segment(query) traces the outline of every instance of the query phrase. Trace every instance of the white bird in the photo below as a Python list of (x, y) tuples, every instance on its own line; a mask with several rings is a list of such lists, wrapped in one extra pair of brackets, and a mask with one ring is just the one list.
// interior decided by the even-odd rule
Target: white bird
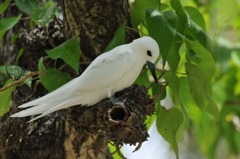
[(132, 43), (119, 46), (107, 52), (102, 54), (96, 58), (80, 76), (74, 79), (50, 93), (44, 96), (37, 99), (21, 105), (20, 104), (19, 108), (23, 108), (32, 107), (27, 109), (11, 115), (11, 117), (23, 117), (38, 114), (42, 114), (37, 117), (31, 120), (32, 121), (42, 117), (55, 111), (79, 104), (87, 106), (93, 105), (105, 98), (108, 97), (111, 99), (114, 104), (123, 104), (123, 102), (118, 101), (114, 96), (115, 92), (121, 91), (123, 89), (132, 85), (140, 73), (146, 62), (157, 84), (157, 78), (155, 72), (154, 64), (159, 55), (159, 47), (157, 43), (153, 38), (147, 36), (134, 40)]

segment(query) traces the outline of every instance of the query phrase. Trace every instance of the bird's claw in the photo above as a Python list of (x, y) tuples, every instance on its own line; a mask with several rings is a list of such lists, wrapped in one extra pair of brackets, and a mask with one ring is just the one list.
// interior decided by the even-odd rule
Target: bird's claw
[(119, 101), (116, 97), (115, 99), (115, 96), (111, 96), (110, 98), (113, 104), (117, 105), (121, 105), (121, 106), (125, 107), (124, 103), (127, 99), (127, 98), (122, 102), (123, 101)]

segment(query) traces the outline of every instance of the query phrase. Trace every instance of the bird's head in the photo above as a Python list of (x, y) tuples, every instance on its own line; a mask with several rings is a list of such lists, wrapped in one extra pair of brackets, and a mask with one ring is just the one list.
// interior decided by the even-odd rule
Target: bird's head
[(155, 63), (159, 55), (160, 49), (159, 51), (159, 47), (157, 43), (153, 38), (146, 36), (141, 38), (140, 38), (133, 41), (133, 46), (135, 49), (135, 51), (137, 47), (136, 55), (137, 54), (140, 58), (141, 59), (145, 61), (143, 62), (146, 62), (151, 72), (156, 83), (158, 83), (155, 71), (154, 63)]

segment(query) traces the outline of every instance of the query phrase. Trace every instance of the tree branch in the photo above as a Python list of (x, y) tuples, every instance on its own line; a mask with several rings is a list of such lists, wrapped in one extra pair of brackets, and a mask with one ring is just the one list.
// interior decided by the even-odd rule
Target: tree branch
[(11, 83), (4, 87), (0, 88), (0, 92), (1, 92), (11, 87), (19, 84), (23, 82), (28, 78), (32, 76), (41, 75), (45, 75), (45, 72), (35, 71), (37, 72), (32, 72), (26, 75), (22, 78), (19, 80), (15, 81), (12, 83)]

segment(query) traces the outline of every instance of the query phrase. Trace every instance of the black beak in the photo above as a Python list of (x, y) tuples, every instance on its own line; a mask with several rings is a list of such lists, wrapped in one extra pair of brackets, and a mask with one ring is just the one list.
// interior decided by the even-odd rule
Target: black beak
[(158, 81), (155, 70), (154, 64), (148, 61), (145, 63), (148, 65), (149, 69), (150, 70), (153, 77), (157, 85), (158, 85)]

